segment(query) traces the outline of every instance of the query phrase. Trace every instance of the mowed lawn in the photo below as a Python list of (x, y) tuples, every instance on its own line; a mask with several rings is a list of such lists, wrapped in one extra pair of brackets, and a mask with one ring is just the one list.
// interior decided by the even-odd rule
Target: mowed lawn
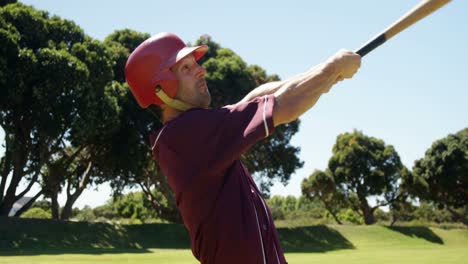
[[(198, 263), (191, 254), (186, 235), (180, 226), (159, 224), (130, 226), (124, 226), (114, 230), (108, 226), (91, 224), (75, 224), (54, 223), (51, 227), (18, 232), (15, 225), (7, 230), (5, 224), (0, 229), (0, 263), (33, 263), (38, 264), (61, 263), (80, 264), (89, 263), (110, 264), (133, 263), (163, 263), (180, 264)], [(283, 246), (286, 250), (286, 258), (290, 264), (312, 263), (329, 264), (333, 263), (360, 264), (364, 263), (393, 264), (409, 263), (414, 264), (442, 263), (453, 264), (468, 264), (468, 229), (447, 229), (420, 227), (351, 226), (333, 226), (282, 227), (278, 228)], [(4, 238), (12, 240), (9, 245)], [(83, 233), (87, 228), (91, 233)], [(37, 228), (43, 225), (32, 224)], [(63, 232), (69, 235), (59, 235)]]
[[(467, 246), (463, 247), (455, 248), (414, 248), (410, 249), (406, 248), (390, 248), (368, 249), (345, 250), (323, 253), (286, 253), (287, 261), (291, 264), (297, 263), (298, 264), (314, 263), (327, 264), (361, 264), (365, 263), (394, 264), (410, 263), (415, 264), (466, 264), (468, 259)], [(25, 263), (44, 264), (60, 263), (69, 264), (83, 264), (88, 263), (111, 264), (136, 263), (141, 264), (147, 263), (156, 264), (186, 264), (197, 263), (189, 250), (160, 250), (156, 249), (150, 253), (126, 254), (99, 254), (101, 255), (77, 254), (45, 255), (25, 256), (0, 256), (0, 263), (4, 264), (27, 264)]]

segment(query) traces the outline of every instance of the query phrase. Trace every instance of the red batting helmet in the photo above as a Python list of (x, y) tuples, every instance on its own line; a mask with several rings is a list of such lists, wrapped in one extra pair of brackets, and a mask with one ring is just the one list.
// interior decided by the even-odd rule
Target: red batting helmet
[(204, 45), (193, 47), (187, 47), (183, 41), (177, 36), (171, 33), (160, 33), (146, 40), (137, 47), (130, 55), (126, 63), (125, 72), (126, 79), (134, 96), (141, 107), (146, 109), (150, 104), (161, 105), (166, 104), (178, 110), (186, 110), (192, 106), (179, 100), (174, 99), (177, 94), (178, 82), (174, 74), (169, 69), (174, 65), (189, 54), (193, 54), (197, 61), (208, 51), (208, 46)]

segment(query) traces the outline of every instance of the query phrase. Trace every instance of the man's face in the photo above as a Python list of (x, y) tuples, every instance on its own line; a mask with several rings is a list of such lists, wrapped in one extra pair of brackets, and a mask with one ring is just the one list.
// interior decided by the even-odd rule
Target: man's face
[(177, 63), (171, 69), (175, 75), (179, 83), (176, 98), (182, 101), (190, 104), (196, 107), (204, 108), (208, 108), (211, 102), (211, 96), (208, 89), (205, 79), (206, 70), (198, 64), (193, 55), (188, 55)]

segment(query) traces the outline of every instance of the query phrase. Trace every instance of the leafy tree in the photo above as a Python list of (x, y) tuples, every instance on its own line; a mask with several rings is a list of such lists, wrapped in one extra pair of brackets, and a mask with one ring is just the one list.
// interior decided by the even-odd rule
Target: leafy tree
[[(329, 161), (329, 169), (336, 185), (338, 189), (346, 198), (350, 204), (357, 204), (351, 200), (352, 194), (357, 198), (358, 204), (358, 208), (353, 208), (356, 212), (362, 215), (366, 224), (372, 224), (375, 222), (374, 211), (381, 206), (389, 205), (397, 199), (399, 194), (399, 190), (398, 185), (399, 181), (406, 172), (395, 149), (390, 145), (385, 145), (384, 141), (373, 137), (369, 137), (358, 131), (341, 134), (337, 137), (337, 141), (333, 147), (333, 154)], [(379, 197), (375, 206), (370, 206), (368, 200), (369, 196), (375, 196)]]
[[(52, 218), (59, 218), (58, 193), (66, 186), (67, 199), (60, 218), (68, 219), (72, 211), (72, 206), (90, 182), (102, 182), (103, 173), (106, 163), (100, 162), (107, 149), (105, 144), (107, 135), (118, 127), (118, 106), (115, 99), (110, 96), (114, 63), (106, 46), (84, 35), (83, 31), (72, 22), (56, 16), (51, 17), (46, 13), (21, 4), (14, 4), (2, 8), (2, 16), (10, 33), (21, 35), (16, 46), (19, 60), (7, 60), (5, 70), (10, 77), (8, 70), (15, 70), (3, 91), (7, 94), (2, 105), (2, 126), (6, 132), (7, 146), (2, 177), (2, 183), (6, 180), (9, 170), (25, 171), (24, 175), (15, 172), (3, 204), (5, 210), (35, 183), (41, 181), (42, 189), (30, 202), (16, 213), (22, 214), (41, 193), (52, 199)], [(30, 182), (27, 189), (14, 198), (14, 190), (23, 177)], [(18, 159), (22, 155), (22, 162), (14, 162), (15, 168), (11, 168), (11, 159)], [(26, 167), (26, 170), (20, 170), (19, 167)], [(4, 183), (0, 188), (3, 194)], [(10, 53), (15, 55), (14, 48)]]
[(152, 207), (149, 204), (149, 200), (145, 198), (143, 192), (136, 192), (134, 193), (130, 193), (122, 196), (114, 201), (114, 207), (117, 213), (121, 217), (126, 218), (137, 219), (141, 221), (145, 219), (154, 218), (156, 217), (156, 212), (148, 209)]
[(417, 208), (410, 202), (406, 200), (400, 200), (392, 204), (390, 208), (391, 224), (389, 225), (393, 226), (397, 221), (411, 221), (415, 219), (415, 217), (414, 213)]
[(297, 198), (294, 196), (287, 196), (285, 197), (276, 195), (267, 199), (266, 201), (268, 205), (275, 220), (295, 220), (299, 218), (304, 220), (313, 219), (319, 219), (324, 217), (326, 211), (321, 201), (316, 198), (310, 199), (303, 195)]
[[(1, 160), (0, 207), (0, 215), (7, 215), (15, 201), (24, 196), (39, 179), (44, 165), (60, 148), (67, 136), (68, 129), (78, 114), (75, 107), (75, 100), (82, 94), (89, 72), (85, 64), (71, 54), (70, 49), (73, 44), (84, 40), (84, 35), (81, 29), (72, 22), (55, 17), (49, 17), (47, 12), (38, 11), (30, 7), (17, 3), (6, 5), (0, 9), (0, 50), (1, 54), (0, 58), (0, 124), (5, 132), (5, 153)], [(23, 212), (44, 192), (40, 190), (23, 208), (19, 210), (18, 214)], [(27, 184), (26, 188), (21, 191), (17, 190), (21, 180), (26, 180)], [(11, 177), (9, 185), (6, 184), (8, 177)]]
[(102, 183), (112, 176), (106, 173), (109, 171), (106, 157), (108, 154), (108, 144), (110, 135), (119, 128), (119, 123), (118, 114), (120, 110), (117, 100), (114, 95), (113, 85), (113, 63), (110, 50), (103, 44), (95, 40), (88, 39), (84, 42), (75, 44), (72, 48), (72, 54), (85, 63), (90, 73), (85, 88), (86, 93), (76, 100), (78, 110), (80, 114), (75, 119), (71, 126), (69, 139), (70, 143), (66, 148), (66, 154), (61, 157), (71, 162), (71, 166), (62, 167), (65, 169), (65, 182), (67, 199), (62, 212), (61, 219), (68, 219), (71, 215), (73, 205), (86, 187), (91, 183)]
[(147, 33), (142, 33), (129, 29), (124, 29), (115, 31), (105, 38), (104, 44), (108, 46), (113, 50), (111, 55), (114, 62), (115, 62), (113, 70), (114, 76), (114, 80), (120, 83), (126, 83), (125, 74), (125, 65), (129, 55), (138, 45), (146, 39), (151, 36)]
[(266, 201), (271, 212), (274, 220), (284, 220), (285, 218), (285, 211), (283, 207), (283, 197), (275, 195), (271, 197)]
[(317, 219), (323, 218), (325, 214), (326, 210), (326, 209), (323, 204), (320, 200), (316, 198), (312, 199), (309, 198), (304, 195), (301, 195), (297, 200), (297, 210), (303, 212), (307, 213), (310, 217)]
[(285, 197), (283, 201), (283, 207), (286, 212), (291, 212), (296, 210), (297, 206), (297, 199), (296, 197), (292, 195), (289, 195)]
[(11, 3), (15, 3), (18, 1), (16, 0), (0, 0), (0, 7), (3, 6), (4, 6)]
[(442, 209), (438, 208), (435, 204), (426, 202), (422, 202), (414, 211), (413, 213), (415, 218), (426, 221), (440, 223), (447, 222), (451, 222), (452, 220), (452, 214), (447, 210), (443, 208)]
[(150, 136), (162, 126), (158, 119), (145, 110), (140, 108), (136, 102), (127, 84), (122, 82), (125, 82), (124, 69), (126, 60), (132, 51), (144, 40), (150, 36), (145, 33), (141, 33), (131, 30), (125, 29), (114, 32), (105, 39), (104, 43), (112, 48), (112, 56), (116, 64), (113, 69), (116, 81), (114, 84), (114, 93), (121, 111), (119, 115), (120, 127), (111, 136), (110, 148), (107, 162), (113, 170), (108, 173), (115, 176), (111, 181), (116, 197), (120, 195), (122, 189), (127, 185), (140, 187), (153, 208), (160, 218), (175, 222), (181, 222), (181, 218), (176, 206), (175, 199), (166, 178), (162, 173), (153, 160), (152, 153), (150, 146)]
[(389, 214), (388, 214), (391, 218), (391, 224), (389, 225), (394, 225), (396, 221), (409, 221), (413, 219), (414, 206), (415, 198), (410, 193), (410, 186), (413, 179), (413, 174), (404, 165), (400, 172), (400, 177), (398, 191), (395, 193), (391, 193), (388, 199), (393, 201), (388, 205), (390, 210)]
[(341, 225), (343, 223), (338, 219), (338, 214), (341, 208), (345, 207), (345, 201), (343, 195), (338, 191), (336, 186), (334, 180), (329, 171), (323, 172), (325, 171), (315, 170), (310, 176), (302, 181), (301, 187), (303, 196), (311, 200), (314, 199), (319, 199), (324, 205), (326, 209), (331, 215), (337, 223)]
[(451, 212), (458, 220), (467, 224), (468, 220), (467, 216), (459, 213), (456, 209), (460, 209), (467, 208), (468, 200), (468, 128), (462, 130), (434, 142), (431, 147), (427, 150), (424, 157), (416, 161), (413, 169), (414, 177), (412, 183), (412, 193), (416, 195), (424, 201), (429, 201), (435, 203), (441, 208), (445, 208)]

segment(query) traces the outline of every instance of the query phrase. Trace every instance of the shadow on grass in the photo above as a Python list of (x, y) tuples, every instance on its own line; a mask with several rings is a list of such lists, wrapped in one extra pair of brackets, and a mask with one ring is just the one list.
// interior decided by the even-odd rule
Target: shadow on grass
[(414, 238), (414, 237), (423, 239), (431, 243), (444, 244), (443, 240), (430, 229), (431, 228), (420, 226), (413, 226), (415, 227), (407, 226), (386, 226), (386, 228), (391, 229), (389, 230), (395, 231), (407, 236)]
[(289, 228), (278, 228), (281, 243), (285, 252), (291, 253), (292, 252), (299, 253), (299, 252), (303, 253), (322, 252), (345, 249), (354, 249), (354, 245), (337, 231), (324, 225), (312, 226)]
[(26, 255), (49, 254), (63, 254), (68, 253), (79, 254), (132, 253), (147, 253), (149, 248), (178, 249), (190, 249), (190, 242), (188, 234), (184, 226), (179, 224), (154, 224), (132, 225), (115, 225), (104, 223), (70, 222), (35, 219), (0, 218), (0, 255)]
[[(0, 256), (21, 256), (45, 254), (55, 255), (62, 254), (90, 254), (149, 253), (151, 248), (168, 249), (190, 249), (190, 240), (186, 228), (180, 224), (152, 224), (130, 225), (116, 225), (105, 223), (71, 222), (35, 219), (0, 218)], [(306, 226), (308, 227), (284, 228), (278, 229), (282, 245), (286, 252), (323, 252), (342, 249), (354, 249), (353, 245), (337, 231), (326, 226)]]

